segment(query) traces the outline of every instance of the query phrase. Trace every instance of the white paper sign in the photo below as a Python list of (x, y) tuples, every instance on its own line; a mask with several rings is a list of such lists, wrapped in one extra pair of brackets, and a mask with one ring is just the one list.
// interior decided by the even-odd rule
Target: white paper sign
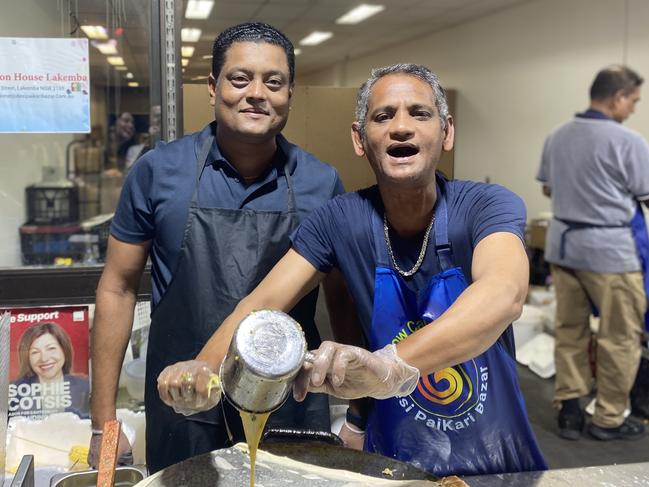
[(0, 37), (0, 133), (52, 133), (56, 132), (77, 133), (90, 133), (90, 89), (88, 40), (84, 38), (12, 38)]

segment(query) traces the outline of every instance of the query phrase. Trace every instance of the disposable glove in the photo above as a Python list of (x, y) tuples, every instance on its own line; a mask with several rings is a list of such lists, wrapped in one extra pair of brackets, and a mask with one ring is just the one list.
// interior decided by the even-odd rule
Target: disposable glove
[[(117, 466), (132, 465), (133, 463), (133, 456), (132, 447), (123, 429), (120, 433), (117, 456)], [(101, 432), (92, 432), (87, 460), (89, 466), (94, 469), (98, 469), (100, 456), (101, 444), (103, 436)]]
[(203, 411), (210, 410), (219, 403), (221, 392), (221, 386), (219, 378), (206, 361), (191, 360), (174, 364), (165, 368), (158, 378), (158, 391), (161, 399), (164, 403), (173, 408), (175, 412), (188, 416)]
[(419, 370), (409, 365), (398, 356), (395, 344), (390, 344), (372, 353), (362, 348), (325, 341), (314, 354), (314, 361), (305, 363), (294, 385), (294, 398), (299, 401), (303, 400), (307, 392), (323, 392), (344, 399), (354, 399), (364, 397), (372, 397), (378, 399), (409, 395), (416, 388), (420, 375)]

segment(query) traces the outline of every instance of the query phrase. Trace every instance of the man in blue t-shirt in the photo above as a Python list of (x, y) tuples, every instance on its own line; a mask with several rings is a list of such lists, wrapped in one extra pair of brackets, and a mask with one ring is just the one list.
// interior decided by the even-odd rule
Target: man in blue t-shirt
[[(206, 345), (203, 356), (217, 370), (236, 325), (252, 310), (268, 308), (286, 310), (336, 267), (344, 273), (357, 310), (366, 348), (325, 341), (315, 353), (314, 363), (305, 365), (294, 387), (295, 398), (302, 399), (308, 391), (324, 391), (344, 399), (372, 397), (365, 424), (352, 425), (367, 450), (403, 460), (437, 475), (489, 473), (545, 469), (545, 464), (528, 421), (517, 380), (510, 323), (520, 315), (528, 287), (528, 263), (523, 242), (525, 209), (521, 199), (501, 186), (436, 178), (436, 169), (442, 153), (453, 148), (454, 126), (439, 79), (423, 65), (399, 64), (375, 70), (360, 89), (352, 138), (356, 154), (368, 158), (379, 185), (335, 198), (309, 216), (292, 236), (292, 248), (255, 290), (241, 302)], [(172, 405), (182, 392), (178, 382), (160, 389), (164, 400)]]
[[(97, 305), (93, 331), (92, 418), (93, 432), (89, 461), (96, 468), (103, 423), (115, 417), (115, 402), (120, 367), (132, 328), (133, 308), (141, 275), (148, 256), (152, 265), (152, 318), (147, 351), (147, 371), (145, 388), (147, 467), (152, 473), (184, 459), (245, 440), (238, 412), (228, 405), (190, 416), (183, 407), (170, 408), (161, 401), (157, 391), (157, 377), (167, 365), (195, 358), (216, 328), (255, 287), (290, 247), (290, 235), (306, 215), (333, 197), (344, 192), (337, 171), (286, 140), (280, 133), (287, 121), (294, 82), (294, 55), (292, 43), (280, 32), (265, 23), (247, 23), (228, 28), (215, 39), (208, 89), (216, 120), (201, 131), (166, 144), (160, 143), (133, 166), (125, 183), (111, 229), (107, 261), (97, 291)], [(273, 427), (330, 431), (328, 400), (325, 394), (314, 394), (303, 404), (290, 400), (269, 420)], [(314, 320), (317, 289), (291, 304), (290, 314), (302, 325), (309, 346), (317, 348), (321, 342)], [(345, 286), (335, 277), (324, 288), (339, 296)], [(129, 451), (128, 440), (122, 435), (119, 453)], [(328, 302), (339, 303), (346, 301), (329, 296)], [(332, 318), (341, 313), (336, 309), (329, 309)], [(192, 376), (185, 376), (188, 386), (193, 387)]]

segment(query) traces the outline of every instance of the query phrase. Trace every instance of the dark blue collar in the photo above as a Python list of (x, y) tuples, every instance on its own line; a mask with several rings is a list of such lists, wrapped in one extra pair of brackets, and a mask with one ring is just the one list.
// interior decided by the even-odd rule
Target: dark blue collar
[(585, 111), (574, 115), (578, 118), (593, 119), (608, 120), (613, 120), (608, 116), (600, 111), (589, 108)]
[[(293, 175), (297, 164), (297, 147), (289, 142), (281, 133), (276, 136), (277, 150), (272, 161), (271, 168), (276, 168), (280, 174), (287, 170)], [(205, 138), (211, 134), (215, 136), (215, 141), (210, 150), (210, 153), (205, 165), (218, 163), (223, 165), (235, 173), (238, 173), (221, 152), (216, 141), (216, 122), (213, 121), (199, 132), (195, 145), (195, 151), (198, 152), (200, 145)]]

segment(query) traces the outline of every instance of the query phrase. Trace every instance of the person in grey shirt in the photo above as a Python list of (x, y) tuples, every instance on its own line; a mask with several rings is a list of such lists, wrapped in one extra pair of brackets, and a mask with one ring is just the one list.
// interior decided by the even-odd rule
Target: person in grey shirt
[(596, 380), (597, 384), (595, 411), (588, 429), (591, 435), (600, 440), (639, 438), (644, 432), (643, 424), (624, 418), (629, 396), (640, 360), (644, 316), (647, 304), (639, 255), (640, 247), (630, 221), (637, 217), (644, 228), (639, 202), (649, 206), (649, 147), (641, 135), (623, 126), (623, 122), (632, 114), (639, 99), (643, 79), (628, 67), (615, 65), (599, 71), (591, 87), (589, 108), (552, 132), (546, 139), (537, 178), (543, 185), (543, 193), (552, 199), (553, 218), (548, 232), (545, 257), (550, 264), (557, 297), (555, 358), (556, 364), (554, 407), (560, 408), (558, 421), (561, 438), (578, 440), (586, 422), (578, 399), (591, 393), (594, 381), (589, 359), (590, 330), (589, 319), (593, 307), (600, 313), (600, 324), (597, 336)]

